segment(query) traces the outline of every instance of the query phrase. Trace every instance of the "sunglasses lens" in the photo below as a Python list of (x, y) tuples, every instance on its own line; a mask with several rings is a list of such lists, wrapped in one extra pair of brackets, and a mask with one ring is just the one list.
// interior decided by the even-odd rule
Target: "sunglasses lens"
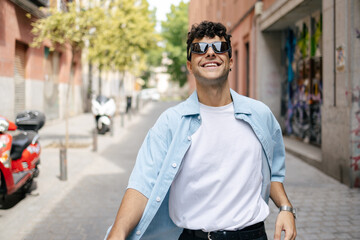
[(221, 53), (225, 52), (229, 50), (229, 46), (228, 46), (227, 42), (216, 42), (212, 44), (213, 50), (217, 53)]
[(217, 53), (223, 53), (229, 50), (229, 46), (227, 42), (220, 42), (208, 43), (200, 42), (198, 43), (193, 43), (191, 47), (191, 52), (193, 52), (199, 54), (205, 54), (210, 46), (211, 46), (214, 52)]
[(193, 44), (192, 45), (192, 52), (197, 53), (203, 54), (204, 53), (207, 51), (208, 45), (205, 43), (195, 43)]

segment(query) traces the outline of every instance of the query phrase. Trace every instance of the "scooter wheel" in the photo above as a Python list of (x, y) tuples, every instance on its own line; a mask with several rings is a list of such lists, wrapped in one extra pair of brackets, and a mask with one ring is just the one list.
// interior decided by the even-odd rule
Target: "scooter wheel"
[(21, 190), (23, 194), (26, 194), (31, 192), (32, 182), (33, 184), (33, 178), (31, 179), (25, 183)]

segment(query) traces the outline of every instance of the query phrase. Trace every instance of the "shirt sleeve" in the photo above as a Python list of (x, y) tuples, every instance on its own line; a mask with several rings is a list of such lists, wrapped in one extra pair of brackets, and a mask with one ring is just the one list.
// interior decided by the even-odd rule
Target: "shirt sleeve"
[(274, 120), (275, 130), (272, 136), (272, 140), (274, 141), (273, 155), (271, 171), (271, 181), (282, 182), (284, 181), (285, 177), (285, 150), (281, 128), (275, 118)]
[(165, 158), (167, 150), (165, 142), (160, 136), (161, 135), (157, 133), (152, 129), (150, 129), (138, 153), (135, 165), (132, 172), (129, 180), (128, 187), (136, 190), (142, 193), (145, 197), (149, 198), (152, 190), (154, 186), (162, 165), (162, 163)]

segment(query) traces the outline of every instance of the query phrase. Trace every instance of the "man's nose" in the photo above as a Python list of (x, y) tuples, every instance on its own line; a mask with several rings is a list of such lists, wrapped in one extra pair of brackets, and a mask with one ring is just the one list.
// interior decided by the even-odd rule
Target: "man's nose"
[(206, 56), (215, 56), (215, 53), (212, 47), (213, 46), (209, 46), (206, 53)]

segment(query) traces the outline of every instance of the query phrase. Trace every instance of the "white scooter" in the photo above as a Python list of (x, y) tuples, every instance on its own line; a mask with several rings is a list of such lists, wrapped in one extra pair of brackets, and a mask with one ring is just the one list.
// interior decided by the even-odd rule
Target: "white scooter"
[(113, 134), (113, 120), (112, 120), (115, 114), (116, 109), (116, 105), (114, 100), (105, 96), (101, 95), (100, 95), (93, 99), (92, 100), (92, 112), (94, 115), (96, 123), (98, 133), (100, 134), (104, 134), (109, 131)]

